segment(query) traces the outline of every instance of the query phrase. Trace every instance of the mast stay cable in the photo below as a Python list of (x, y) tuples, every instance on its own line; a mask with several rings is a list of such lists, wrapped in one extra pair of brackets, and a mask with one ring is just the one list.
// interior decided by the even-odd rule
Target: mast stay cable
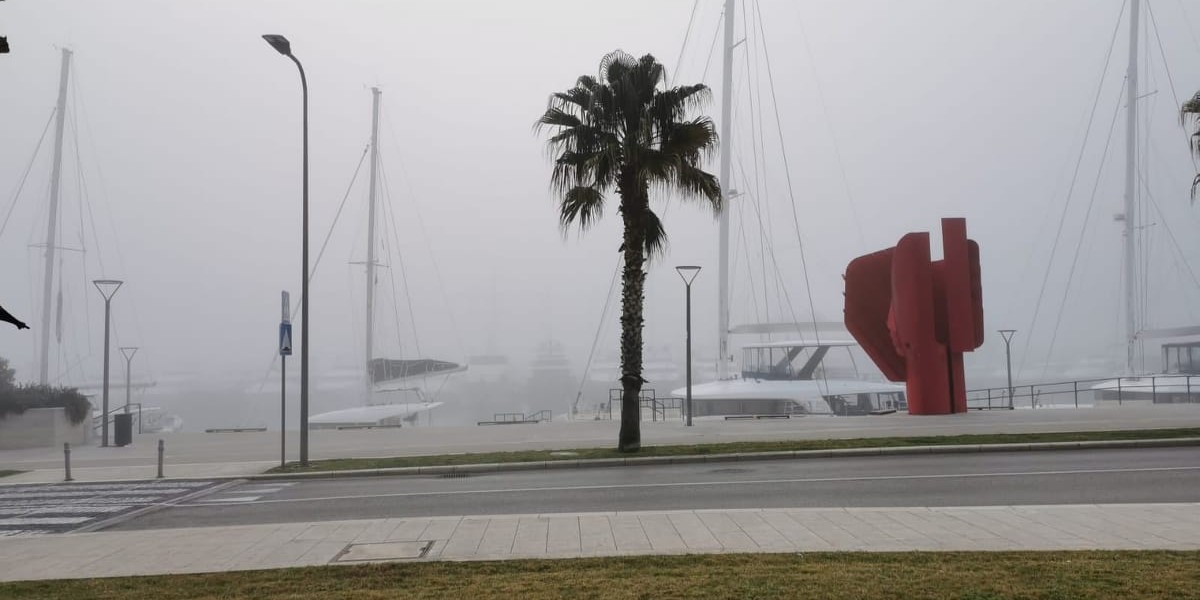
[(1118, 33), (1127, 2), (1123, 2), (1111, 36), (1110, 42), (1100, 74), (1100, 78), (1089, 114), (1078, 156), (1067, 192), (1057, 228), (1052, 242), (1050, 254), (1046, 261), (1046, 267), (1042, 280), (1029, 328), (1031, 335), (1026, 336), (1024, 349), (1021, 354), (1022, 358), (1017, 368), (1018, 375), (1023, 371), (1037, 322), (1050, 275), (1074, 191), (1089, 139), (1096, 110), (1098, 106)]
[(1118, 100), (1115, 104), (1109, 130), (1097, 170), (1096, 176), (1082, 224), (1065, 285), (1063, 295), (1055, 321), (1043, 368), (1042, 376), (1045, 376), (1057, 337), (1073, 279), (1085, 237), (1087, 227), (1095, 202), (1100, 181), (1104, 171), (1104, 167), (1111, 144), (1112, 135), (1120, 112), (1121, 104), (1119, 100), (1120, 95), (1124, 93), (1125, 85), (1118, 90)]
[(56, 109), (52, 109), (49, 117), (22, 176), (13, 194), (9, 209), (2, 224), (0, 224), (0, 237), (1, 239), (12, 215), (28, 177), (35, 162), (50, 125), (53, 121)]

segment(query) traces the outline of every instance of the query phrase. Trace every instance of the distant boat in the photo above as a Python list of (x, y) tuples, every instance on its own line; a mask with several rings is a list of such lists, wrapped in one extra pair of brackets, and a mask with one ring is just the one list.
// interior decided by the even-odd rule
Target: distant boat
[[(407, 359), (390, 359), (375, 357), (375, 303), (377, 282), (376, 269), (380, 264), (376, 256), (376, 193), (378, 189), (377, 172), (379, 166), (378, 145), (378, 128), (381, 90), (372, 87), (373, 105), (370, 176), (368, 199), (368, 231), (366, 267), (366, 297), (365, 354), (364, 370), (351, 376), (362, 385), (364, 401), (362, 406), (326, 412), (310, 416), (309, 424), (315, 428), (383, 427), (417, 423), (418, 416), (444, 404), (426, 400), (423, 386), (430, 377), (442, 377), (467, 370), (467, 365), (448, 361), (427, 358)], [(414, 394), (420, 402), (396, 402), (395, 397), (404, 398), (406, 394)]]

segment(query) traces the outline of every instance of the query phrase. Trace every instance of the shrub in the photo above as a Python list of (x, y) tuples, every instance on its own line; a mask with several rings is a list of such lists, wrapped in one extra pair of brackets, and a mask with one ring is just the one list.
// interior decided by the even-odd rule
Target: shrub
[(59, 388), (43, 385), (28, 384), (8, 387), (0, 387), (0, 418), (4, 418), (9, 414), (21, 414), (32, 408), (64, 408), (71, 423), (78, 424), (88, 417), (91, 409), (90, 402), (74, 388)]

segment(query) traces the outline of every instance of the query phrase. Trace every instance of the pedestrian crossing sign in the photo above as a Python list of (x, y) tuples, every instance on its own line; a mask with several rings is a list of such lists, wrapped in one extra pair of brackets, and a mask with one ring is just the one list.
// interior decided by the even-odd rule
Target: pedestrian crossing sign
[(279, 343), (279, 354), (282, 356), (287, 356), (292, 355), (292, 331), (290, 322), (284, 322), (280, 324)]

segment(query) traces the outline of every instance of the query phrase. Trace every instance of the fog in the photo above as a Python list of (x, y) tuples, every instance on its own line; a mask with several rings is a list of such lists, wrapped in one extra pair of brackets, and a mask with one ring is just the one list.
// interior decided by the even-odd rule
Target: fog
[[(259, 383), (269, 374), (278, 341), (279, 291), (300, 289), (300, 88), (295, 66), (264, 43), (262, 33), (286, 34), (307, 72), (310, 94), (312, 253), (319, 251), (370, 137), (372, 85), (384, 91), (380, 140), (387, 269), (381, 271), (377, 355), (465, 360), (475, 354), (504, 354), (523, 370), (546, 339), (561, 343), (579, 379), (599, 328), (598, 357), (617, 353), (617, 312), (602, 315), (617, 259), (620, 229), (614, 199), (603, 221), (588, 232), (559, 229), (544, 137), (531, 128), (551, 93), (566, 89), (614, 49), (655, 56), (667, 66), (674, 84), (705, 82), (715, 90), (707, 114), (719, 118), (721, 1), (473, 2), (300, 1), (10, 0), (0, 4), (0, 30), (13, 48), (0, 62), (0, 210), (12, 215), (0, 238), (0, 303), (35, 329), (0, 329), (0, 355), (11, 359), (21, 380), (35, 380), (42, 265), (49, 185), (52, 127), (13, 206), (14, 196), (56, 101), (61, 46), (74, 50), (61, 229), (63, 252), (64, 329), (51, 369), (53, 381), (69, 385), (100, 377), (104, 303), (87, 279), (118, 278), (127, 282), (112, 300), (114, 346), (139, 346), (134, 378)], [(1121, 363), (1121, 225), (1111, 217), (1122, 210), (1124, 78), (1129, 26), (1122, 20), (1101, 86), (1102, 68), (1123, 8), (1118, 0), (760, 2), (738, 13), (733, 140), (734, 198), (733, 322), (841, 320), (842, 273), (850, 258), (893, 245), (906, 231), (932, 231), (937, 256), (939, 218), (962, 215), (982, 250), (986, 325), (1016, 329), (1021, 377), (1054, 377), (1085, 358)], [(1194, 170), (1176, 108), (1200, 87), (1200, 7), (1159, 0), (1143, 31), (1141, 141), (1147, 283), (1144, 329), (1197, 324), (1198, 285), (1186, 265), (1200, 256), (1199, 219), (1187, 196)], [(693, 291), (697, 357), (712, 359), (716, 342), (717, 226), (712, 214), (698, 205), (659, 198), (671, 245), (652, 265), (646, 296), (646, 345), (667, 348), (682, 362), (684, 289), (672, 265), (703, 265)], [(312, 358), (316, 372), (361, 365), (364, 311), (366, 238), (366, 165), (362, 166), (312, 282)], [(993, 334), (967, 364), (985, 385), (1003, 368), (1003, 342)], [(768, 239), (782, 278), (763, 270)], [(763, 233), (749, 195), (762, 202)]]

